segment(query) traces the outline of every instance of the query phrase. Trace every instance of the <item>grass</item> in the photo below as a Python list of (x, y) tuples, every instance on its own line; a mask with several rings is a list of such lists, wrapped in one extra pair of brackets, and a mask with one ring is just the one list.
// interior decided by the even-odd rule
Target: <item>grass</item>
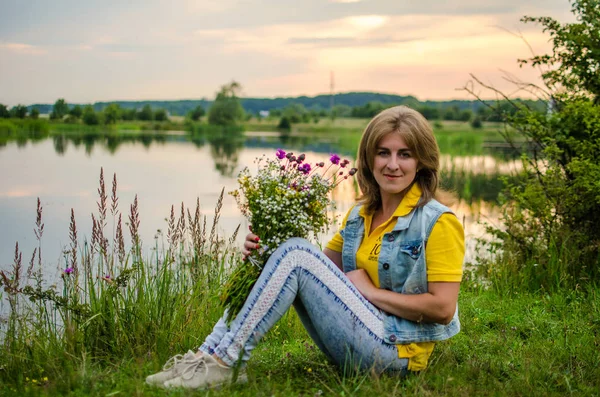
[[(18, 383), (7, 381), (0, 387), (2, 395), (184, 395), (199, 394), (248, 396), (269, 395), (443, 395), (469, 396), (506, 395), (596, 395), (600, 389), (600, 357), (597, 352), (600, 345), (600, 291), (573, 291), (551, 296), (528, 294), (506, 296), (475, 288), (464, 288), (460, 297), (462, 332), (452, 339), (436, 346), (429, 369), (403, 378), (367, 374), (347, 375), (326, 363), (324, 355), (312, 344), (293, 311), (287, 314), (277, 326), (272, 329), (255, 351), (248, 365), (249, 384), (224, 387), (220, 390), (197, 393), (182, 391), (168, 392), (144, 385), (144, 376), (158, 370), (170, 353), (197, 345), (197, 339), (184, 347), (179, 344), (143, 355), (133, 355), (104, 363), (84, 353), (69, 358), (69, 365), (59, 371), (33, 373), (28, 365), (23, 367), (23, 375)], [(201, 338), (208, 330), (189, 326), (180, 331)], [(216, 318), (204, 317), (203, 323), (211, 323)]]

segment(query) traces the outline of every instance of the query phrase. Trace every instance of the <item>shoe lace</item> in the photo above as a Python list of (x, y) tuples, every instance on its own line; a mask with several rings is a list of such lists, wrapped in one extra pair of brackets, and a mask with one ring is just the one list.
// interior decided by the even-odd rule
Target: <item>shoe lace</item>
[(208, 372), (208, 368), (205, 361), (204, 357), (202, 357), (185, 368), (180, 375), (182, 379), (188, 380), (192, 379), (195, 374), (195, 373), (203, 371), (206, 372), (204, 373)]
[(177, 354), (169, 359), (164, 365), (163, 367), (163, 371), (168, 371), (172, 369), (175, 365), (183, 360), (183, 355), (179, 354)]

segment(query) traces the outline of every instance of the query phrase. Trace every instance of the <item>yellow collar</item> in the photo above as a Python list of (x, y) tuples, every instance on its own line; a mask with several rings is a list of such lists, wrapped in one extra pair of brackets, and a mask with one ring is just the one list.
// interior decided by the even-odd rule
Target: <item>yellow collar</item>
[[(422, 191), (418, 183), (414, 183), (411, 188), (406, 194), (396, 209), (392, 217), (399, 217), (408, 215), (413, 209), (417, 204), (422, 194)], [(365, 206), (362, 206), (359, 211), (359, 215), (363, 217), (373, 216), (366, 213)]]

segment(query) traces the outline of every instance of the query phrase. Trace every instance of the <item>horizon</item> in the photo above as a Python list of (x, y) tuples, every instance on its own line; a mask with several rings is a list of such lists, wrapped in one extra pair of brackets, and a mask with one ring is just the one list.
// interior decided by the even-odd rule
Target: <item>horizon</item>
[[(508, 0), (501, 4), (490, 1), (456, 0), (448, 4), (439, 0), (427, 0), (418, 4), (393, 0), (308, 0), (300, 7), (293, 1), (178, 0), (167, 6), (157, 0), (116, 2), (108, 6), (96, 0), (83, 3), (64, 0), (48, 3), (43, 0), (33, 0), (25, 7), (18, 1), (8, 0), (0, 17), (0, 102), (9, 106), (53, 103), (60, 97), (71, 103), (144, 101), (212, 100), (221, 86), (235, 79), (242, 85), (241, 98), (289, 98), (330, 94), (333, 76), (333, 93), (371, 92), (414, 97), (421, 101), (474, 100), (462, 89), (471, 79), (470, 74), (503, 91), (520, 98), (532, 98), (529, 93), (514, 91), (515, 86), (504, 79), (507, 75), (521, 81), (541, 84), (538, 71), (528, 66), (520, 68), (516, 60), (550, 52), (549, 38), (538, 25), (518, 22), (524, 15), (553, 17), (562, 23), (573, 21), (569, 0)], [(481, 90), (484, 98), (494, 96)]]
[[(124, 102), (167, 102), (200, 101), (206, 101), (213, 102), (215, 98), (192, 98), (170, 99), (151, 99), (133, 100), (125, 99), (102, 101), (97, 101), (85, 103), (75, 102), (70, 102), (64, 98), (63, 98), (69, 106), (78, 105), (83, 105), (106, 104)], [(480, 100), (472, 96), (472, 99), (465, 98), (459, 99), (455, 98), (434, 100), (430, 99), (420, 99), (413, 95), (403, 95), (383, 92), (367, 91), (351, 91), (347, 92), (341, 92), (335, 93), (332, 95), (357, 94), (378, 94), (405, 97), (415, 97), (420, 103), (429, 102), (450, 102), (454, 101), (477, 102)], [(240, 100), (249, 99), (267, 99), (271, 100), (284, 99), (291, 99), (303, 97), (314, 98), (321, 96), (329, 96), (330, 92), (323, 94), (290, 96), (268, 97), (239, 97)], [(56, 101), (42, 103), (20, 104), (26, 106), (26, 107), (54, 105)], [(512, 100), (527, 100), (532, 98), (513, 97)], [(491, 101), (496, 100), (496, 98), (480, 98), (484, 101)], [(0, 104), (7, 104), (0, 102)]]

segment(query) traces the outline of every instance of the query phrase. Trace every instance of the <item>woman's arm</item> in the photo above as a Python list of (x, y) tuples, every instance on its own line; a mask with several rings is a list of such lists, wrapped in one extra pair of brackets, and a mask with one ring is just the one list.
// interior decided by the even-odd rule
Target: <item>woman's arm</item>
[(445, 324), (449, 324), (455, 313), (460, 286), (460, 282), (428, 282), (428, 293), (418, 294), (403, 294), (378, 288), (373, 284), (364, 268), (345, 273), (348, 277), (366, 299), (379, 308), (389, 313), (412, 321)]
[(328, 248), (324, 248), (323, 252), (331, 261), (335, 263), (338, 268), (343, 271), (342, 260), (342, 256), (341, 252), (334, 251)]

